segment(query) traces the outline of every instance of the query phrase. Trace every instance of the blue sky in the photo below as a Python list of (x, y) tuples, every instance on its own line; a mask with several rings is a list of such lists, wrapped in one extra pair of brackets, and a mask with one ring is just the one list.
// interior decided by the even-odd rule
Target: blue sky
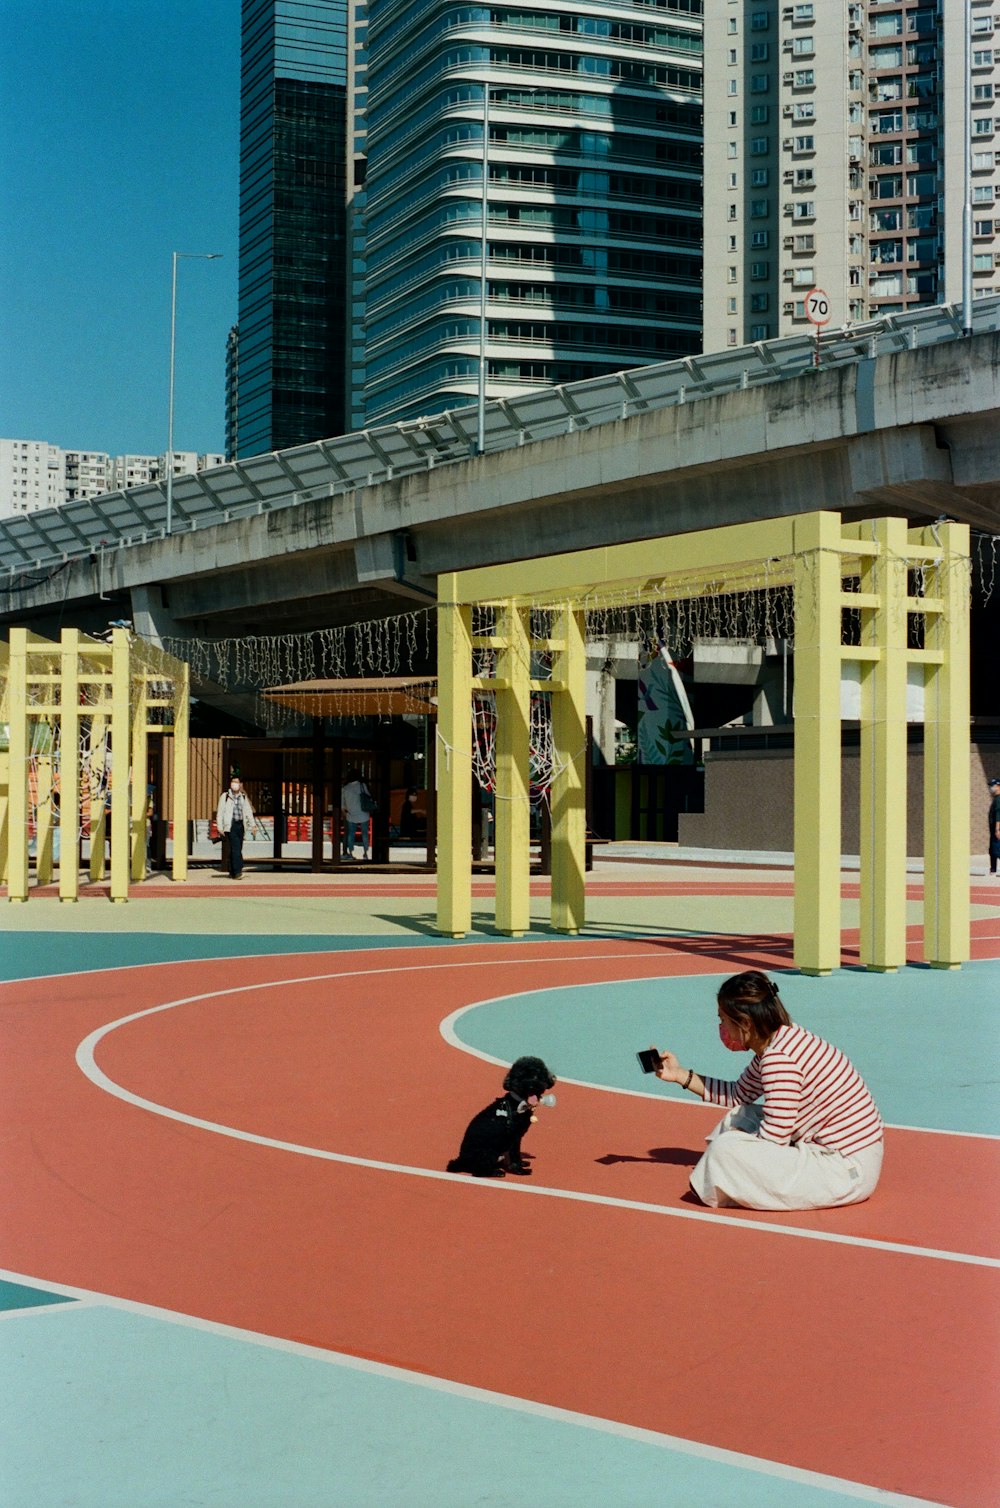
[(64, 447), (153, 454), (166, 449), (172, 251), (221, 251), (224, 260), (179, 262), (174, 437), (177, 449), (223, 451), (225, 335), (236, 318), (240, 0), (0, 0), (0, 436), (48, 441)]

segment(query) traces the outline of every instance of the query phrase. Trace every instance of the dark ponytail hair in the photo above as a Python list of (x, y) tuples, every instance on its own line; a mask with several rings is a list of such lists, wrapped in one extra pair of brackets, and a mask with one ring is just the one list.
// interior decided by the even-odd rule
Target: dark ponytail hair
[(729, 977), (719, 989), (717, 998), (719, 1006), (727, 1017), (737, 1024), (747, 1024), (762, 1038), (770, 1037), (780, 1026), (792, 1024), (788, 1012), (780, 1000), (777, 986), (763, 972), (751, 970)]

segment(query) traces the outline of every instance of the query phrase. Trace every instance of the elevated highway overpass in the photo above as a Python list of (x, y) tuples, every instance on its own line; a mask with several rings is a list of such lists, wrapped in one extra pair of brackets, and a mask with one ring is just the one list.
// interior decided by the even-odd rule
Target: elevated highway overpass
[(434, 599), (438, 573), (827, 507), (854, 519), (889, 513), (919, 521), (948, 516), (1000, 535), (1000, 298), (977, 301), (974, 334), (962, 337), (957, 309), (922, 310), (823, 337), (816, 366), (812, 341), (802, 336), (488, 404), (486, 452), (475, 455), (475, 409), (232, 464), (175, 482), (173, 532), (166, 534), (162, 488), (147, 487), (0, 524), (0, 620), (52, 632), (60, 622), (92, 630), (124, 616), (146, 637), (206, 638), (303, 632), (392, 614)]

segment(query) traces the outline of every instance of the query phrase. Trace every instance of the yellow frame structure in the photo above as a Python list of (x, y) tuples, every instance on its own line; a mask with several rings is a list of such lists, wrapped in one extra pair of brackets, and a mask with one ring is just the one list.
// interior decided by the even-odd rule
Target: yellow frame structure
[[(190, 666), (120, 629), (113, 629), (110, 643), (93, 639), (74, 629), (64, 629), (58, 643), (14, 627), (0, 659), (4, 721), (9, 724), (9, 753), (0, 770), (0, 872), (7, 885), (9, 901), (28, 900), (29, 758), (32, 722), (61, 722), (59, 774), (60, 826), (74, 837), (60, 845), (59, 897), (67, 902), (79, 899), (79, 872), (76, 837), (81, 817), (80, 725), (85, 715), (92, 725), (110, 724), (112, 756), (118, 767), (111, 803), (110, 894), (114, 902), (127, 902), (130, 880), (141, 880), (145, 874), (147, 806), (147, 736), (170, 730), (170, 724), (149, 721), (153, 708), (171, 709), (175, 749), (173, 784), (174, 842), (172, 877), (179, 882), (187, 879), (188, 749)], [(51, 882), (53, 863), (51, 792), (55, 773), (49, 760), (39, 760), (36, 875), (40, 884)], [(99, 814), (91, 814), (91, 879), (104, 876), (104, 806)], [(152, 695), (153, 686), (168, 684), (169, 696)]]
[[(551, 693), (553, 737), (551, 924), (558, 931), (577, 934), (585, 925), (584, 864), (585, 612), (618, 603), (660, 602), (790, 585), (794, 592), (796, 683), (794, 721), (795, 962), (807, 974), (829, 974), (841, 962), (841, 669), (848, 660), (861, 664), (861, 962), (873, 970), (892, 970), (906, 962), (906, 700), (908, 664), (923, 664), (925, 683), (925, 861), (923, 958), (934, 967), (957, 968), (970, 953), (967, 840), (969, 796), (969, 528), (950, 522), (910, 531), (903, 520), (887, 518), (849, 526), (834, 512), (821, 511), (781, 520), (769, 520), (453, 573), (439, 577), (438, 931), (462, 937), (471, 927), (471, 697), (475, 689), (496, 691), (497, 812), (496, 926), (502, 932), (518, 936), (529, 927), (528, 766), (528, 698), (535, 688)], [(531, 649), (544, 648), (554, 653), (552, 680), (530, 680)], [(497, 627), (488, 639), (473, 639), (472, 607), (492, 607)], [(530, 641), (531, 609), (553, 613), (552, 639)], [(496, 676), (473, 678), (473, 651), (495, 650)], [(858, 615), (860, 644), (844, 643), (844, 609)], [(909, 617), (924, 620), (924, 647), (909, 647)], [(910, 595), (912, 573), (922, 576), (922, 592)]]

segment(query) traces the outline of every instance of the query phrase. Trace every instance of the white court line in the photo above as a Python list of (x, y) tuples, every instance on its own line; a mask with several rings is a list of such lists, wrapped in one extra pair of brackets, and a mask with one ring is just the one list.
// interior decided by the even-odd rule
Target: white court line
[[(239, 1328), (142, 1303), (0, 1270), (0, 1278), (89, 1301), (86, 1308), (106, 1307), (151, 1318), (212, 1335), (239, 1340), (269, 1350), (304, 1357), (365, 1374), (397, 1381), (458, 1398), (481, 1402), (516, 1413), (567, 1424), (791, 1482), (894, 1508), (948, 1508), (931, 1500), (894, 1493), (865, 1484), (775, 1462), (608, 1419), (516, 1397), (348, 1354)], [(48, 1306), (62, 1314), (69, 1312), (60, 1305)]]
[[(79, 1044), (75, 1059), (82, 1073), (97, 1087), (128, 1104), (197, 1129), (252, 1144), (307, 1157), (380, 1171), (451, 1182), (458, 1178), (467, 1185), (481, 1189), (568, 1200), (692, 1220), (729, 1224), (745, 1231), (758, 1231), (974, 1265), (1000, 1268), (1000, 1259), (784, 1226), (777, 1222), (747, 1221), (712, 1211), (690, 1210), (545, 1186), (508, 1183), (503, 1180), (481, 1180), (431, 1169), (356, 1156), (275, 1139), (188, 1114), (137, 1095), (111, 1079), (97, 1066), (95, 1052), (100, 1042), (112, 1032), (137, 1021), (188, 1004), (199, 1003), (238, 994), (344, 978), (456, 968), (478, 967), (472, 961), (371, 970), (345, 971), (231, 987), (163, 1003), (126, 1016), (96, 1029)], [(493, 961), (497, 963), (525, 963), (524, 959)]]

